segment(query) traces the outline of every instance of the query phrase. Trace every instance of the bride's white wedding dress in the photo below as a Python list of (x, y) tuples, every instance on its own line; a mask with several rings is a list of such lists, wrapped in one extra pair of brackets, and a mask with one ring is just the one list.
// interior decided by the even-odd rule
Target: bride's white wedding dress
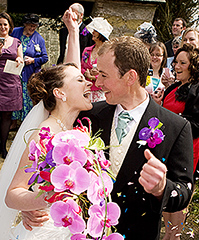
[[(69, 240), (71, 235), (68, 228), (58, 228), (54, 226), (52, 219), (44, 223), (44, 226), (40, 227), (36, 227), (31, 231), (26, 230), (21, 222), (16, 228), (11, 227), (13, 224), (18, 211), (13, 209), (8, 208), (5, 203), (5, 196), (8, 188), (18, 167), (21, 157), (25, 149), (26, 145), (24, 141), (24, 135), (27, 131), (38, 127), (42, 122), (48, 118), (49, 112), (45, 109), (43, 105), (43, 101), (40, 101), (30, 112), (24, 120), (19, 130), (18, 131), (13, 143), (6, 158), (2, 168), (0, 172), (0, 240), (34, 240), (38, 239), (45, 240)], [(33, 133), (31, 132), (27, 134), (26, 139)]]
[[(33, 230), (31, 231), (26, 230), (21, 221), (17, 227), (15, 227), (11, 228), (11, 230), (9, 234), (9, 240), (54, 240), (69, 240), (71, 236), (71, 234), (68, 228), (60, 227), (55, 227), (53, 221), (51, 217), (47, 222), (46, 221), (42, 227), (33, 227)], [(49, 212), (49, 209), (45, 209), (46, 212)]]

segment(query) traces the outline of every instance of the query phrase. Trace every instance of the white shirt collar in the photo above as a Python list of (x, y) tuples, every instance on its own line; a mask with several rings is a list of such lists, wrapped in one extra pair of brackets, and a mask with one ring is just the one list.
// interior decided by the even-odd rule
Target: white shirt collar
[(114, 116), (115, 122), (115, 127), (117, 126), (117, 122), (118, 116), (122, 111), (127, 112), (129, 113), (131, 117), (133, 117), (134, 120), (137, 124), (141, 119), (141, 118), (145, 111), (148, 105), (149, 101), (149, 96), (147, 93), (147, 98), (140, 104), (135, 108), (131, 110), (127, 110), (129, 111), (123, 109), (123, 108), (119, 103), (116, 107)]

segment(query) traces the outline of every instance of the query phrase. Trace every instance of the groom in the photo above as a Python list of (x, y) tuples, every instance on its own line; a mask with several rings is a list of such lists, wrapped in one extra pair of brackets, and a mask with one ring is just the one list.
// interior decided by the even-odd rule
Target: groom
[[(150, 60), (148, 50), (139, 40), (132, 37), (120, 37), (104, 44), (99, 52), (98, 63), (99, 76), (96, 83), (105, 92), (106, 102), (101, 102), (95, 103), (91, 111), (82, 113), (81, 117), (86, 116), (91, 119), (93, 134), (101, 128), (103, 131), (101, 136), (106, 145), (114, 146), (120, 143), (120, 147), (111, 147), (109, 151), (109, 158), (113, 172), (117, 175), (116, 181), (112, 193), (112, 199), (119, 204), (121, 211), (121, 215), (117, 229), (126, 239), (153, 240), (158, 240), (160, 231), (161, 219), (162, 210), (171, 212), (180, 210), (184, 208), (188, 205), (192, 192), (193, 155), (191, 130), (189, 122), (181, 117), (176, 115), (156, 104), (146, 92), (144, 88)], [(161, 129), (165, 136), (163, 142), (157, 145), (153, 148), (149, 148), (148, 145), (141, 145), (136, 142), (139, 141), (139, 132), (145, 127), (149, 128), (148, 121), (154, 117), (164, 124)], [(33, 213), (24, 213), (25, 224), (34, 225), (44, 220), (45, 216), (40, 215), (39, 217), (32, 218)], [(125, 129), (122, 129), (122, 134), (116, 134), (120, 125), (119, 121), (123, 112), (129, 116), (125, 123)], [(154, 127), (150, 122), (150, 126)]]

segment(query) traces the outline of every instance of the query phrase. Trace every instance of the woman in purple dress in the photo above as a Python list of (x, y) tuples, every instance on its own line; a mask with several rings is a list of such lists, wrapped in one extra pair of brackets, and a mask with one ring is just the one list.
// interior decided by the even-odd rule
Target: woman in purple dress
[(12, 32), (14, 26), (11, 17), (7, 13), (3, 12), (4, 13), (0, 13), (0, 37), (4, 39), (0, 45), (0, 118), (1, 116), (0, 125), (0, 140), (1, 142), (0, 149), (2, 153), (2, 157), (5, 158), (7, 154), (6, 146), (11, 120), (12, 111), (19, 110), (22, 108), (22, 88), (21, 84), (20, 77), (17, 75), (12, 74), (3, 72), (7, 60), (17, 61), (17, 65), (23, 62), (23, 57), (21, 43), (19, 40), (8, 35)]

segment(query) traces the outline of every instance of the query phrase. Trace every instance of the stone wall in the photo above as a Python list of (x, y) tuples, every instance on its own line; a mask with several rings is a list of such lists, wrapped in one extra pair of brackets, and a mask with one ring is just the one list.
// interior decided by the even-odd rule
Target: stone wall
[(49, 23), (49, 19), (47, 18), (41, 18), (40, 21), (41, 21), (43, 25), (40, 27), (39, 27), (38, 31), (41, 35), (44, 38), (48, 55), (49, 61), (44, 65), (42, 66), (52, 66), (52, 65), (57, 63), (57, 60), (59, 56), (59, 36), (58, 32), (51, 29), (50, 30)]
[(0, 0), (0, 12), (7, 11), (7, 0)]
[(153, 19), (155, 12), (156, 8), (156, 4), (137, 3), (121, 1), (113, 1), (97, 0), (95, 4), (92, 12), (92, 16), (101, 16), (107, 19), (114, 29), (111, 36), (132, 35), (136, 32), (137, 27), (141, 24), (146, 21), (148, 22), (153, 21)]
[[(145, 21), (152, 22), (156, 8), (156, 4), (137, 3), (116, 1), (109, 0), (109, 1), (100, 0), (96, 0), (91, 15), (92, 17), (101, 16), (107, 19), (113, 27), (114, 29), (111, 35), (111, 37), (119, 36), (124, 35), (131, 35), (133, 36), (138, 26)], [(59, 54), (59, 34), (55, 31), (49, 28), (49, 20), (46, 18), (42, 18), (43, 25), (39, 28), (39, 33), (42, 35), (46, 42), (46, 46), (49, 59), (48, 63), (45, 64), (45, 66), (51, 66), (52, 64), (56, 64)]]

